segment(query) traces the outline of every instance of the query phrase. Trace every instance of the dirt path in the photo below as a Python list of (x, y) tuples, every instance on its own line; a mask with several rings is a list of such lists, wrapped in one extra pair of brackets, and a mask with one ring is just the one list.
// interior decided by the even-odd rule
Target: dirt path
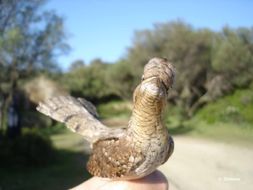
[(216, 142), (212, 141), (195, 139), (188, 137), (182, 137), (174, 137), (175, 143), (175, 149), (174, 153), (168, 162), (159, 168), (168, 177), (170, 184), (170, 190), (239, 190), (237, 189), (250, 190), (253, 188), (253, 149)]

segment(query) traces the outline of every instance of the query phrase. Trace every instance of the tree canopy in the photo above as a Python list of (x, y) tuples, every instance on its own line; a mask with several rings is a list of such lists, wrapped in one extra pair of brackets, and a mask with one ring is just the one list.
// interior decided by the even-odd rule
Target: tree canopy
[(53, 11), (43, 9), (43, 5), (45, 4), (45, 0), (2, 0), (0, 3), (0, 67), (1, 70), (0, 75), (0, 100), (2, 113), (4, 113), (7, 108), (9, 103), (12, 102), (13, 96), (19, 94), (15, 92), (19, 87), (20, 81), (30, 78), (39, 72), (46, 71), (55, 71), (58, 67), (55, 58), (60, 54), (68, 51), (69, 47), (66, 41), (63, 18), (59, 16)]

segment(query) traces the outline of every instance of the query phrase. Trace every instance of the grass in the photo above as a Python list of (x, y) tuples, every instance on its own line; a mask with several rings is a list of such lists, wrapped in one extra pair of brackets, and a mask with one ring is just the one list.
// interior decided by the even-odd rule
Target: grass
[(239, 144), (243, 145), (252, 146), (253, 142), (253, 130), (251, 126), (249, 125), (245, 125), (244, 124), (243, 129), (238, 127), (237, 125), (229, 123), (223, 123), (207, 124), (207, 123), (202, 121), (202, 122), (198, 121), (197, 123), (191, 122), (188, 123), (188, 127), (193, 128), (189, 134), (190, 135), (195, 137), (208, 138), (208, 139), (221, 141), (233, 144)]
[(22, 167), (16, 167), (9, 166), (5, 168), (1, 168), (0, 173), (0, 189), (3, 190), (7, 189), (10, 190), (23, 190), (36, 189), (45, 190), (43, 189), (52, 190), (57, 190), (68, 189), (77, 185), (90, 177), (85, 168), (85, 164), (87, 160), (87, 156), (84, 152), (84, 147), (83, 140), (81, 137), (66, 130), (63, 130), (51, 136), (51, 138), (56, 148), (56, 154), (57, 156), (54, 162), (44, 167), (32, 168)]
[(253, 144), (253, 129), (252, 124), (243, 122), (239, 126), (238, 123), (226, 122), (219, 122), (209, 123), (204, 120), (198, 120), (200, 119), (196, 117), (186, 121), (180, 121), (174, 118), (167, 120), (167, 123), (168, 129), (171, 135), (185, 135), (200, 138), (204, 138), (217, 141), (216, 140), (228, 143), (245, 145), (248, 146), (252, 146)]
[(209, 104), (202, 108), (196, 113), (194, 117), (187, 121), (183, 121), (177, 113), (179, 112), (177, 108), (172, 108), (167, 118), (167, 123), (169, 127), (169, 131), (174, 135), (181, 134), (185, 134), (190, 135), (195, 137), (208, 138), (214, 140), (224, 141), (230, 143), (248, 145), (253, 145), (253, 88), (249, 89), (243, 89), (237, 90), (232, 94), (224, 97), (220, 99), (215, 102)]

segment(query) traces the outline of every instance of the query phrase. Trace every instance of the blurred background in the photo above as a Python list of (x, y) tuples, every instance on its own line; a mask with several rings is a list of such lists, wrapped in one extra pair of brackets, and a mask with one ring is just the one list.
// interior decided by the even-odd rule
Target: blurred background
[(64, 126), (38, 113), (35, 108), (38, 102), (53, 96), (70, 94), (76, 97), (83, 97), (95, 104), (103, 122), (111, 126), (126, 126), (131, 112), (133, 90), (140, 81), (144, 66), (151, 57), (165, 57), (173, 63), (176, 68), (176, 82), (168, 97), (168, 108), (163, 119), (175, 141), (175, 151), (171, 159), (160, 168), (168, 178), (171, 190), (192, 189), (250, 189), (253, 185), (253, 148), (253, 22), (253, 2), (245, 0), (239, 1), (193, 1), (167, 1), (163, 0), (153, 1), (127, 1), (121, 2), (114, 0), (103, 1), (17, 0), (0, 0), (0, 186), (0, 190), (35, 189), (67, 189), (80, 183), (90, 177), (85, 168), (88, 151), (88, 147), (81, 137), (66, 130)]

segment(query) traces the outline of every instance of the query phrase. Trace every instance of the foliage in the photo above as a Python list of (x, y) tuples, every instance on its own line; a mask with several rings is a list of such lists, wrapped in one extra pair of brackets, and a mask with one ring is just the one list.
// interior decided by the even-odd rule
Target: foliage
[[(238, 30), (234, 31), (228, 28), (224, 28), (217, 38), (214, 44), (213, 58), (212, 65), (216, 72), (224, 73), (228, 77), (232, 75), (235, 76), (230, 81), (233, 85), (238, 86), (244, 86), (252, 80), (252, 74), (253, 68), (252, 61), (253, 63), (252, 48), (252, 43), (245, 41), (244, 35), (238, 35)], [(253, 31), (252, 30), (248, 30), (249, 33)]]
[(239, 126), (244, 126), (243, 123), (245, 123), (249, 124), (253, 126), (253, 88), (251, 87), (250, 89), (238, 90), (240, 89), (237, 90), (232, 94), (218, 100), (212, 103), (207, 105), (197, 112), (195, 118), (199, 120), (202, 120), (210, 124), (214, 124), (219, 122), (224, 123), (229, 123), (236, 124)]
[(233, 93), (224, 97), (220, 98), (214, 102), (210, 102), (206, 105), (200, 108), (194, 116), (188, 120), (183, 120), (181, 116), (181, 112), (180, 107), (174, 105), (169, 105), (168, 111), (165, 118), (166, 124), (169, 130), (172, 135), (185, 134), (198, 137), (205, 138), (209, 138), (213, 140), (217, 140), (237, 144), (242, 144), (248, 146), (252, 146), (253, 134), (253, 95), (252, 86), (248, 89), (238, 89)]
[(40, 68), (51, 68), (56, 66), (53, 63), (53, 59), (55, 55), (63, 51), (67, 50), (68, 46), (64, 41), (65, 36), (63, 28), (63, 19), (52, 11), (48, 11), (42, 12), (41, 9), (45, 1), (43, 0), (22, 0), (18, 1), (12, 0), (5, 0), (0, 2), (1, 10), (1, 19), (0, 26), (1, 30), (0, 35), (0, 48), (1, 64), (2, 64), (13, 72), (16, 71), (30, 72)]
[(130, 117), (132, 107), (131, 103), (124, 101), (112, 101), (107, 103), (101, 104), (98, 106), (98, 110), (99, 114), (103, 119), (108, 118), (116, 117), (119, 118)]
[(113, 91), (114, 90), (110, 88), (108, 80), (108, 73), (112, 65), (104, 62), (99, 59), (94, 59), (89, 65), (79, 64), (80, 62), (78, 59), (77, 61), (72, 63), (71, 70), (67, 73), (65, 74), (61, 80), (62, 82), (70, 92), (72, 94), (75, 96), (84, 97), (96, 103), (99, 100), (101, 100), (109, 98), (114, 95)]
[(128, 99), (132, 98), (132, 93), (134, 90), (134, 83), (136, 79), (136, 78), (134, 75), (131, 70), (132, 68), (128, 65), (126, 61), (122, 60), (120, 60), (120, 61), (112, 65), (108, 71), (107, 76), (109, 88), (111, 89), (113, 93), (119, 96), (124, 99)]
[(8, 107), (12, 104), (16, 104), (15, 100), (20, 99), (19, 95), (20, 89), (20, 81), (28, 79), (45, 70), (53, 72), (58, 70), (55, 60), (55, 57), (60, 54), (68, 51), (69, 47), (65, 42), (66, 36), (65, 36), (63, 19), (53, 11), (44, 11), (43, 7), (45, 0), (4, 0), (0, 2), (0, 62), (0, 107), (1, 119), (0, 126), (5, 126), (4, 120)]

